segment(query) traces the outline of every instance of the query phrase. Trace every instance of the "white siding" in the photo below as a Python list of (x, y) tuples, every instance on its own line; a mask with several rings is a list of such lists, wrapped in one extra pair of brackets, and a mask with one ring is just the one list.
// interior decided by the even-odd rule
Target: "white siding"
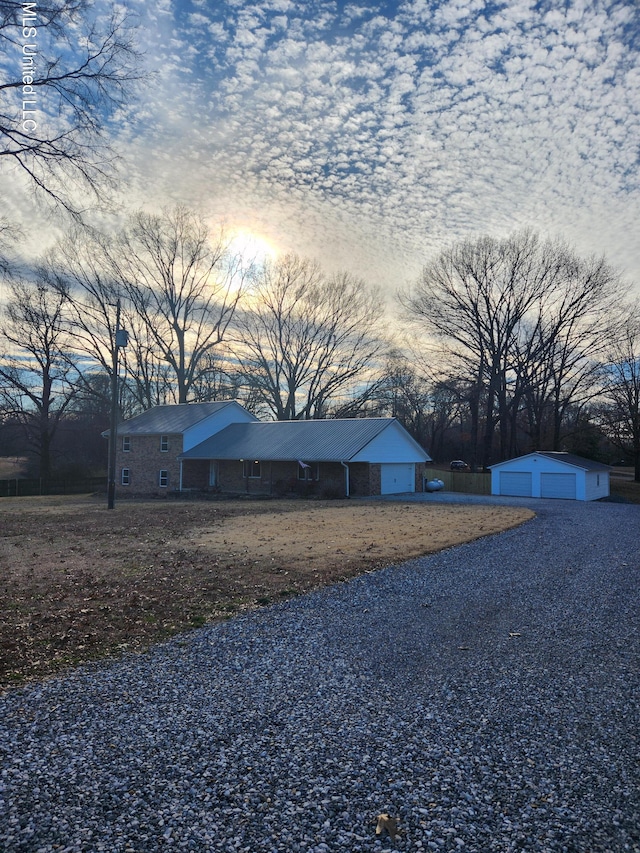
[(509, 496), (532, 496), (532, 476), (531, 472), (523, 471), (501, 471), (499, 474), (499, 494)]
[(189, 450), (233, 423), (256, 422), (257, 418), (235, 402), (231, 402), (230, 404), (186, 430), (183, 437), (183, 452)]
[(599, 472), (587, 472), (585, 486), (586, 492), (585, 499), (589, 501), (592, 500), (597, 500), (604, 497), (608, 497), (610, 493), (610, 476), (609, 471), (601, 471)]
[(573, 462), (566, 461), (560, 456), (555, 458), (534, 453), (492, 466), (492, 495), (508, 495), (525, 494), (524, 487), (518, 484), (518, 480), (527, 472), (531, 480), (531, 490), (529, 494), (535, 498), (560, 498), (580, 500), (595, 500), (609, 495), (609, 472), (606, 468), (600, 471), (588, 470), (591, 463), (584, 459), (584, 467)]
[(397, 494), (415, 491), (415, 464), (399, 463), (401, 464), (381, 464), (381, 494)]
[(430, 457), (426, 453), (399, 424), (393, 422), (353, 457), (349, 461), (353, 462), (386, 463), (413, 463), (430, 461)]

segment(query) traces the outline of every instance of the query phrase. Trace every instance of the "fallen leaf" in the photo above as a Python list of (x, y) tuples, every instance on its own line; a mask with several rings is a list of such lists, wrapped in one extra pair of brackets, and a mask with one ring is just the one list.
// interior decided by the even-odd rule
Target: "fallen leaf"
[(378, 835), (388, 834), (391, 838), (392, 842), (395, 842), (398, 821), (387, 813), (383, 813), (378, 815), (375, 834)]

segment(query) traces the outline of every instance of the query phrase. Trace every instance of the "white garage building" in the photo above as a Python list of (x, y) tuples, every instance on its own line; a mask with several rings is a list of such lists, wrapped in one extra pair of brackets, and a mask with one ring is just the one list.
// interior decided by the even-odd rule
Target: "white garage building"
[(493, 495), (567, 499), (589, 501), (609, 496), (609, 482), (610, 466), (590, 460), (565, 452), (538, 451), (490, 466), (491, 474), (491, 491)]

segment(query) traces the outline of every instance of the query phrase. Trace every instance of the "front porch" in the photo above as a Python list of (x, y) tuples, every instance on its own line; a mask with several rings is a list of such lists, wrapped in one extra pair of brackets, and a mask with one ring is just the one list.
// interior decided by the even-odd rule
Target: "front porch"
[(306, 467), (302, 467), (297, 460), (278, 461), (238, 460), (186, 460), (181, 462), (180, 491), (196, 491), (229, 494), (247, 494), (281, 496), (293, 494), (309, 496), (328, 497), (346, 496), (347, 492), (353, 496), (367, 496), (380, 493), (380, 465), (365, 463), (351, 463), (346, 466), (339, 462), (305, 462)]

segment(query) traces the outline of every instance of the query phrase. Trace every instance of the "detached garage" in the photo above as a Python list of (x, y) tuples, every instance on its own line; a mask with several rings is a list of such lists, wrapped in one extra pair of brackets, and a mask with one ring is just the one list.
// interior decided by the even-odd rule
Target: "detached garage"
[(590, 501), (609, 496), (609, 480), (610, 466), (564, 452), (549, 452), (539, 451), (491, 466), (491, 491), (493, 495), (564, 499)]

